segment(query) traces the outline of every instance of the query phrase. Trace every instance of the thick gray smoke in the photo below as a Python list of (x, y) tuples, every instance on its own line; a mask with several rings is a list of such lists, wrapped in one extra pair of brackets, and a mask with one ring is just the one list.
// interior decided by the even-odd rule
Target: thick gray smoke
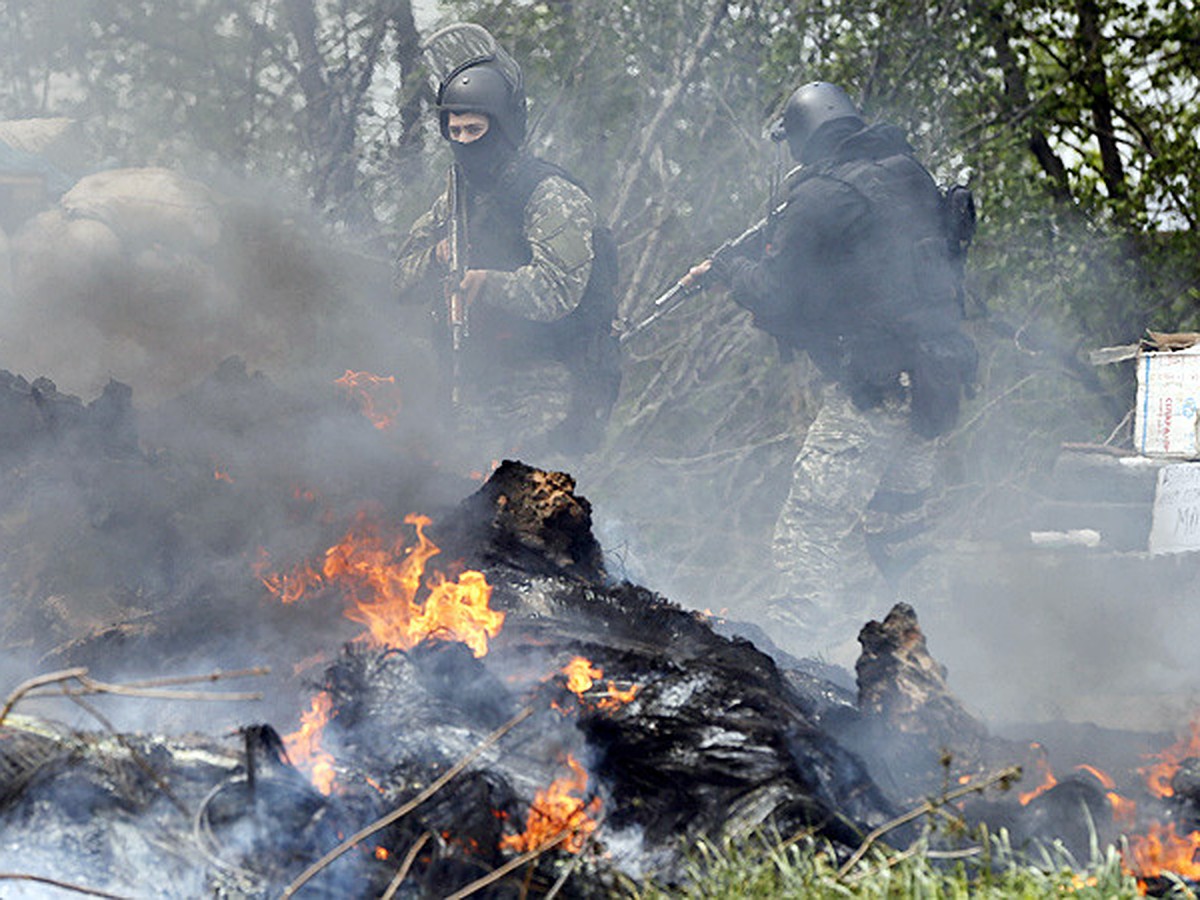
[[(368, 502), (424, 514), (473, 490), (463, 472), (439, 465), (446, 447), (436, 417), (429, 415), (428, 358), (422, 321), (393, 302), (387, 263), (336, 247), (306, 214), (270, 196), (266, 185), (207, 185), (165, 169), (127, 169), (91, 175), (12, 231), (13, 283), (0, 306), (3, 425), (0, 446), (6, 477), (0, 507), (21, 529), (4, 547), (9, 589), (0, 623), (5, 639), (3, 681), (10, 685), (84, 655), (97, 678), (114, 681), (269, 665), (293, 690), (320, 669), (316, 654), (329, 653), (362, 630), (344, 619), (336, 597), (296, 610), (270, 599), (254, 573), (260, 553), (279, 571), (317, 557)], [(121, 728), (217, 728), (260, 718), (290, 729), (300, 711), (295, 696), (272, 695), (261, 705), (102, 703)], [(161, 643), (157, 628), (195, 636), (195, 652), (177, 643), (150, 655), (135, 648)], [(89, 716), (57, 703), (32, 708), (92, 728)]]
[[(164, 513), (151, 490), (114, 497), (43, 495), (39, 509), (101, 523), (127, 521), (113, 511), (152, 523), (182, 515), (199, 547), (163, 548), (160, 533), (148, 554), (139, 543), (145, 532), (108, 528), (104, 550), (124, 562), (141, 557), (151, 589), (199, 596), (198, 586), (171, 581), (180, 552), (207, 552), (220, 573), (242, 566), (261, 543), (301, 554), (327, 537), (309, 521), (297, 526), (293, 489), (361, 498), (375, 490), (402, 492), (408, 463), (440, 467), (449, 482), (439, 500), (471, 487), (457, 478), (492, 462), (441, 438), (420, 311), (396, 305), (388, 286), (388, 262), (337, 249), (299, 204), (269, 185), (204, 184), (161, 170), (106, 171), (83, 181), (8, 234), (11, 283), (0, 294), (0, 367), (31, 380), (43, 375), (90, 404), (112, 378), (131, 387), (143, 449), (225, 474), (202, 495), (171, 495), (185, 511)], [(1056, 717), (1153, 718), (1160, 700), (1172, 718), (1196, 685), (1177, 649), (1191, 641), (1180, 604), (1192, 580), (1186, 559), (1154, 564), (1142, 557), (1033, 549), (1028, 538), (1059, 442), (1097, 440), (1095, 401), (1059, 367), (1031, 360), (982, 318), (974, 325), (985, 356), (983, 391), (944, 450), (946, 517), (925, 567), (933, 580), (909, 584), (902, 595), (920, 614), (934, 654), (950, 668), (950, 683), (974, 709), (1001, 720)], [(770, 341), (717, 289), (660, 322), (652, 336), (626, 344), (624, 393), (602, 452), (582, 460), (532, 459), (531, 464), (567, 468), (590, 500), (614, 575), (634, 578), (690, 607), (762, 625), (770, 536), (812, 400), (812, 373), (801, 363), (783, 364)], [(335, 381), (349, 369), (395, 378), (404, 414), (395, 431), (374, 431)], [(727, 196), (718, 190), (709, 198), (672, 198), (702, 257), (710, 224), (687, 215)], [(550, 159), (569, 164), (573, 149), (561, 134), (535, 134)], [(572, 121), (572, 96), (548, 93), (556, 120)], [(639, 247), (624, 247), (624, 276), (632, 279)], [(427, 31), (438, 9), (418, 3), (418, 24)], [(92, 616), (99, 623), (116, 608), (96, 599)], [(253, 517), (235, 497), (254, 485)], [(534, 119), (549, 106), (545, 96), (533, 96)], [(108, 567), (82, 566), (98, 584)], [(605, 174), (577, 171), (592, 188)], [(397, 185), (397, 192), (430, 192), (424, 185)], [(745, 193), (746, 172), (726, 174)], [(393, 480), (381, 485), (378, 470), (390, 469)], [(613, 200), (597, 192), (602, 211)]]
[(269, 197), (267, 186), (228, 185), (223, 191), (163, 168), (105, 170), (80, 180), (59, 199), (20, 225), (11, 237), (12, 289), (0, 310), (0, 356), (9, 370), (32, 377), (48, 372), (60, 389), (90, 399), (112, 378), (132, 386), (138, 407), (149, 407), (199, 382), (227, 357), (235, 354), (279, 382), (331, 382), (348, 369), (393, 372), (400, 362), (396, 332), (404, 325), (386, 304), (387, 265), (337, 254), (307, 215)]

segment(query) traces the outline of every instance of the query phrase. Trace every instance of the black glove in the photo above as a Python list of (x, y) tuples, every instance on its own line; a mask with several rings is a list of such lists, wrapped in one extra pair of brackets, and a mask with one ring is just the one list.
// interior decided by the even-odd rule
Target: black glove
[(727, 285), (731, 283), (732, 277), (733, 261), (738, 255), (729, 244), (724, 244), (711, 255), (711, 265), (707, 275), (711, 279)]

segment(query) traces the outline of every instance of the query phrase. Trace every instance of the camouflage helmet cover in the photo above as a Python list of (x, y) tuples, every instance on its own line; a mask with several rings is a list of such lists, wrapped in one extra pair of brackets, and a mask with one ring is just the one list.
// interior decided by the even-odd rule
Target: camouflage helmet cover
[(448, 138), (448, 117), (450, 112), (477, 112), (487, 114), (504, 137), (516, 147), (523, 142), (526, 130), (526, 101), (521, 68), (486, 29), (472, 23), (459, 23), (440, 30), (423, 42), (422, 48), (434, 80), (441, 133)]

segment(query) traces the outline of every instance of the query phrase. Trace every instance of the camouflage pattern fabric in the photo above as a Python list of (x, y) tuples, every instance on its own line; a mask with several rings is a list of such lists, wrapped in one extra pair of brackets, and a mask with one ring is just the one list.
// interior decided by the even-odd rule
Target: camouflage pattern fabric
[[(545, 322), (559, 319), (577, 306), (587, 285), (592, 263), (591, 234), (597, 218), (592, 202), (582, 189), (561, 177), (552, 176), (543, 180), (535, 189), (525, 209), (524, 234), (532, 250), (532, 262), (511, 272), (491, 272), (476, 302), (489, 304), (508, 313), (535, 321)], [(444, 193), (435, 202), (432, 208), (414, 223), (397, 259), (395, 286), (402, 297), (417, 292), (427, 283), (441, 279), (446, 269), (436, 261), (436, 245), (447, 233), (447, 199)]]
[(543, 180), (535, 189), (525, 210), (524, 232), (532, 251), (532, 262), (511, 272), (495, 272), (489, 276), (477, 300), (514, 315), (540, 322), (554, 321), (566, 315), (578, 305), (588, 283), (593, 255), (591, 243), (596, 216), (591, 200), (582, 189), (561, 177), (552, 176)]
[(443, 193), (435, 201), (432, 207), (415, 221), (399, 251), (394, 270), (393, 286), (402, 302), (441, 301), (441, 294), (435, 291), (427, 298), (421, 295), (431, 294), (430, 288), (440, 287), (440, 280), (447, 270), (436, 260), (436, 245), (447, 234), (448, 208), (447, 194)]
[[(809, 427), (793, 467), (792, 482), (773, 534), (772, 557), (778, 579), (775, 599), (769, 603), (768, 616), (783, 627), (799, 651), (820, 653), (854, 638), (867, 619), (884, 614), (895, 598), (879, 562), (878, 547), (895, 557), (912, 552), (924, 533), (928, 513), (924, 499), (930, 492), (936, 466), (936, 442), (916, 435), (910, 424), (907, 398), (895, 398), (870, 411), (857, 408), (841, 385), (830, 383), (824, 386), (820, 410)], [(877, 499), (891, 498), (889, 503), (873, 503)]]
[[(531, 250), (531, 262), (512, 271), (491, 270), (475, 302), (535, 322), (552, 322), (565, 316), (578, 305), (587, 286), (592, 264), (591, 234), (597, 217), (591, 200), (583, 190), (561, 176), (549, 176), (536, 186), (523, 213), (523, 235)], [(540, 358), (486, 368), (460, 387), (460, 406), (456, 413), (456, 429), (480, 467), (504, 458), (519, 458), (534, 465), (550, 451), (550, 433), (567, 418), (572, 388), (570, 370), (561, 362)], [(429, 303), (439, 313), (445, 303), (442, 282), (447, 269), (436, 259), (436, 244), (447, 235), (448, 204), (445, 193), (413, 225), (398, 257), (394, 283), (403, 301)]]

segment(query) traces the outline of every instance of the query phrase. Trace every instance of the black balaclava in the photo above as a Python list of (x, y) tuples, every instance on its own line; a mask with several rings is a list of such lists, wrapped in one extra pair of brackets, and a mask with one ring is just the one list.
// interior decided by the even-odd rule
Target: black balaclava
[(451, 142), (451, 148), (456, 162), (460, 167), (469, 185), (478, 190), (485, 190), (494, 186), (498, 177), (516, 153), (516, 149), (489, 116), (489, 128), (483, 136), (469, 143)]

